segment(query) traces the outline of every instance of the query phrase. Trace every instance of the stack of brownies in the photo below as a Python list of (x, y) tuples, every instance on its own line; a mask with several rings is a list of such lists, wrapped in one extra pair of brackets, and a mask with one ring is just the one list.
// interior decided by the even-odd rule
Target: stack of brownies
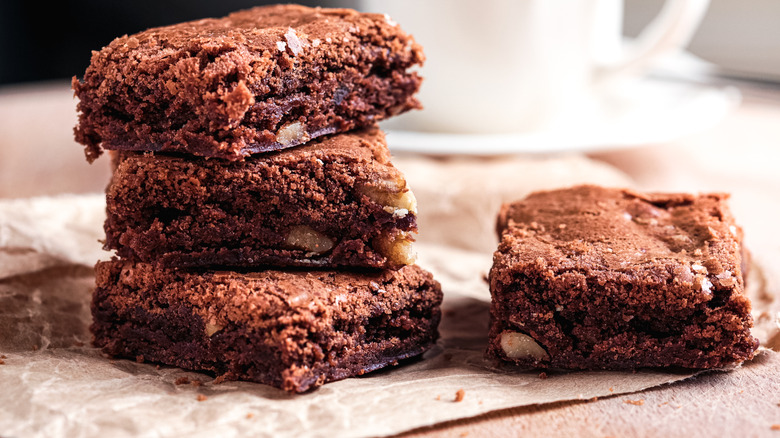
[(110, 354), (213, 372), (230, 379), (248, 379), (298, 393), (330, 381), (375, 370), (427, 350), (436, 339), (442, 291), (431, 275), (413, 264), (412, 235), (416, 230), (416, 202), (401, 173), (392, 166), (384, 137), (374, 122), (420, 106), (414, 97), (421, 80), (410, 68), (424, 61), (420, 47), (392, 21), (381, 15), (287, 5), (250, 9), (219, 19), (208, 19), (155, 29), (117, 39), (94, 55), (82, 81), (73, 80), (80, 116), (76, 134), (91, 161), (110, 149), (114, 174), (107, 190), (106, 249), (115, 250), (118, 258), (97, 264), (93, 307), (95, 344)]

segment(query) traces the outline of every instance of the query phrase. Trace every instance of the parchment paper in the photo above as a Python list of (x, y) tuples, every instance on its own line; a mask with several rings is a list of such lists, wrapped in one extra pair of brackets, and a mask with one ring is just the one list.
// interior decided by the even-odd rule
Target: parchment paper
[[(489, 297), (486, 284), (481, 279), (490, 266), (490, 254), (428, 244), (419, 245), (421, 265), (433, 271), (446, 292), (439, 344), (421, 359), (406, 361), (402, 366), (328, 384), (308, 394), (291, 395), (267, 386), (244, 382), (215, 383), (212, 376), (167, 367), (106, 358), (89, 345), (89, 302), (93, 279), (90, 265), (104, 254), (99, 251), (103, 210), (102, 195), (0, 202), (0, 253), (4, 261), (0, 283), (0, 422), (3, 436), (221, 436), (382, 436), (457, 418), (468, 417), (503, 408), (570, 400), (586, 399), (636, 391), (688, 378), (693, 374), (644, 371), (633, 374), (609, 372), (551, 373), (543, 380), (537, 372), (496, 366), (482, 358), (486, 343)], [(456, 391), (464, 390), (463, 401), (455, 402)]]

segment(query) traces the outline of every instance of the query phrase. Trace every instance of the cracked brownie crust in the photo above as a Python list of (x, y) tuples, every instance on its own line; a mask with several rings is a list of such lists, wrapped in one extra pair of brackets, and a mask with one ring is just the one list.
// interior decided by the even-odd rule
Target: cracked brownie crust
[(115, 169), (107, 191), (106, 249), (114, 249), (122, 259), (158, 263), (164, 266), (190, 267), (197, 266), (261, 266), (265, 265), (322, 267), (353, 266), (396, 269), (413, 262), (412, 233), (416, 233), (416, 202), (402, 175), (390, 162), (390, 156), (381, 130), (374, 128), (326, 137), (302, 146), (233, 162), (128, 152), (119, 153), (114, 159)]
[(492, 299), (489, 356), (526, 366), (577, 369), (631, 369), (639, 367), (676, 366), (690, 368), (724, 367), (752, 358), (759, 342), (749, 334), (752, 323), (749, 302), (744, 293), (742, 234), (726, 204), (727, 194), (651, 194), (581, 185), (570, 189), (536, 193), (519, 202), (502, 206), (497, 227), (501, 240), (489, 277)]
[(73, 87), (78, 98), (79, 122), (75, 130), (77, 141), (85, 145), (87, 158), (91, 161), (100, 155), (101, 149), (181, 152), (202, 156), (237, 160), (254, 153), (276, 150), (300, 144), (322, 135), (351, 130), (420, 106), (414, 96), (422, 79), (409, 69), (425, 60), (420, 46), (384, 15), (359, 13), (351, 10), (311, 8), (294, 5), (276, 5), (240, 11), (218, 19), (206, 19), (151, 29), (134, 35), (117, 38), (102, 50), (95, 52), (82, 80), (73, 79)]
[(363, 374), (420, 354), (430, 348), (438, 336), (437, 328), (440, 317), (441, 290), (430, 274), (416, 266), (407, 266), (400, 270), (374, 273), (349, 273), (328, 271), (198, 272), (160, 268), (153, 265), (111, 261), (96, 265), (97, 288), (92, 302), (94, 343), (108, 354), (167, 364), (193, 370), (210, 371), (228, 378), (260, 382), (292, 392), (303, 392), (327, 382)]

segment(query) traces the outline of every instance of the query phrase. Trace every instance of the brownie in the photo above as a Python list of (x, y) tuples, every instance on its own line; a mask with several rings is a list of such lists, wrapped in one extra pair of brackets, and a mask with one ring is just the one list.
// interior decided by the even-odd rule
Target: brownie
[(240, 11), (218, 19), (206, 19), (151, 29), (134, 35), (117, 38), (102, 50), (95, 52), (82, 80), (73, 79), (73, 87), (79, 100), (79, 123), (75, 130), (77, 141), (85, 145), (87, 158), (92, 162), (102, 150), (173, 151), (203, 156), (237, 160), (254, 153), (276, 150), (300, 144), (322, 135), (355, 129), (420, 106), (414, 96), (422, 79), (409, 68), (422, 64), (424, 58), (420, 46), (385, 15), (360, 13), (352, 10), (312, 8), (294, 5), (276, 5)]
[(332, 381), (363, 374), (420, 354), (430, 348), (437, 338), (442, 295), (439, 285), (430, 274), (416, 266), (407, 266), (400, 270), (368, 273), (353, 273), (330, 271), (267, 271), (244, 273), (229, 271), (198, 272), (118, 261), (97, 263), (96, 270), (97, 287), (92, 302), (94, 344), (110, 355), (212, 372), (232, 380), (238, 379), (264, 383), (292, 392), (302, 392)]
[(106, 249), (113, 249), (125, 260), (159, 263), (169, 267), (233, 266), (240, 267), (273, 265), (323, 267), (348, 266), (395, 269), (414, 262), (412, 233), (416, 232), (416, 202), (401, 173), (392, 166), (383, 133), (377, 127), (325, 137), (298, 147), (256, 156), (237, 162), (169, 156), (151, 153), (122, 152), (115, 155), (112, 180), (107, 189)]
[(751, 305), (744, 292), (742, 234), (726, 204), (726, 194), (644, 194), (629, 190), (579, 186), (574, 188), (534, 193), (522, 201), (502, 206), (496, 225), (501, 239), (489, 277), (492, 300), (488, 356), (525, 366), (570, 369), (628, 369), (671, 366), (696, 369), (728, 366), (752, 358), (759, 342), (751, 335)]

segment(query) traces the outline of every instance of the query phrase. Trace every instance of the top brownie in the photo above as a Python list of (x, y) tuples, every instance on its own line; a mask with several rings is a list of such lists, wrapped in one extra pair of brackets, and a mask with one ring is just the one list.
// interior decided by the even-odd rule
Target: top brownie
[(101, 149), (181, 152), (200, 156), (239, 160), (248, 155), (291, 147), (322, 135), (352, 130), (420, 106), (414, 96), (422, 79), (409, 68), (424, 61), (421, 47), (385, 15), (361, 13), (352, 10), (312, 8), (294, 5), (276, 5), (240, 11), (218, 19), (206, 19), (153, 29), (116, 39), (93, 56), (82, 81), (74, 78), (73, 87), (78, 98), (79, 122), (75, 130), (76, 140), (85, 145), (87, 158), (91, 161), (101, 155)]
[(742, 230), (737, 226), (727, 206), (725, 194), (648, 194), (590, 186), (580, 186), (568, 189), (534, 193), (522, 201), (502, 206), (497, 226), (501, 240), (490, 275), (492, 299), (490, 355), (522, 365), (582, 369), (622, 369), (649, 366), (679, 366), (689, 368), (711, 368), (740, 362), (751, 358), (759, 343), (751, 335), (750, 303), (744, 293)]

